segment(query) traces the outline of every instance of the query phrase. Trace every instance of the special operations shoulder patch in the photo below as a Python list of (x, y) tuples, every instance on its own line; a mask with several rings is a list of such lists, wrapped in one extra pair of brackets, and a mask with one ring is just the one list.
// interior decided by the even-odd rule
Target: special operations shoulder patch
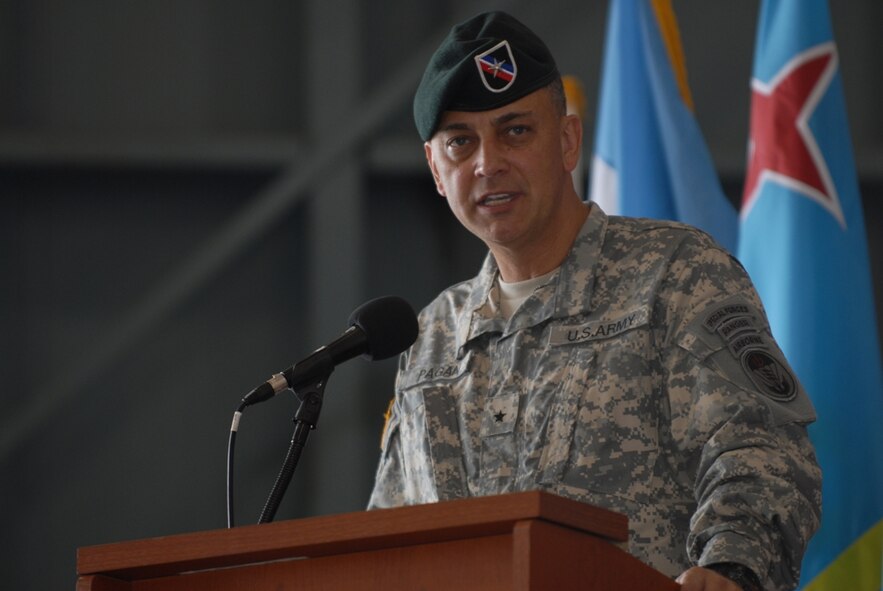
[(503, 40), (492, 48), (474, 57), (482, 81), (485, 87), (492, 92), (499, 93), (509, 89), (515, 81), (517, 74), (517, 67), (508, 41)]
[(759, 321), (760, 313), (740, 297), (736, 296), (718, 304), (705, 314), (701, 324), (710, 333), (716, 333), (723, 341), (733, 358), (738, 361), (745, 374), (758, 391), (773, 400), (784, 403), (793, 401), (798, 393), (798, 384), (787, 365), (781, 362), (774, 353), (775, 345)]
[(797, 390), (795, 380), (784, 366), (764, 349), (748, 349), (742, 354), (741, 363), (748, 376), (760, 391), (776, 401), (783, 402), (790, 402), (797, 396)]
[(697, 362), (715, 372), (723, 379), (760, 400), (765, 404), (775, 425), (794, 423), (808, 424), (816, 418), (813, 406), (799, 380), (772, 336), (763, 311), (754, 298), (743, 294), (735, 294), (725, 299), (697, 307), (681, 333), (675, 337), (677, 344), (694, 356)]

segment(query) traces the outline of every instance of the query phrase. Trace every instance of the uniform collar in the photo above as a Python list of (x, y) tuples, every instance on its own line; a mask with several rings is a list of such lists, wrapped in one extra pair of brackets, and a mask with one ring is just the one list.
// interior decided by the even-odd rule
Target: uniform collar
[(598, 275), (599, 264), (608, 226), (608, 216), (597, 203), (593, 203), (590, 212), (575, 240), (568, 256), (562, 264), (557, 283), (552, 317), (557, 318), (570, 317), (588, 313), (594, 308), (593, 301)]
[[(505, 320), (493, 311), (499, 308), (499, 296), (495, 285), (499, 270), (495, 260), (489, 251), (479, 272), (474, 281), (474, 287), (471, 291), (463, 315), (458, 323), (457, 332), (457, 357), (462, 358), (465, 346), (467, 342), (488, 332), (501, 332), (505, 326)], [(497, 298), (496, 305), (491, 306), (491, 298)]]
[(597, 204), (593, 203), (586, 220), (578, 233), (570, 252), (549, 283), (538, 289), (537, 297), (527, 301), (522, 309), (517, 312), (508, 323), (494, 311), (499, 309), (499, 302), (492, 306), (490, 298), (499, 298), (496, 282), (499, 270), (492, 254), (488, 254), (478, 275), (457, 330), (457, 343), (458, 359), (464, 355), (464, 347), (469, 341), (487, 333), (497, 332), (504, 336), (554, 318), (563, 318), (591, 312), (599, 258), (607, 229), (608, 217)]

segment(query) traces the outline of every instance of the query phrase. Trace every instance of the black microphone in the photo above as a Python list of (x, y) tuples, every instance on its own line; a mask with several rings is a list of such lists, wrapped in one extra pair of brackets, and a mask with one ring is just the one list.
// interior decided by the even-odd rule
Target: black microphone
[(349, 318), (349, 327), (340, 337), (315, 351), (306, 358), (271, 378), (244, 397), (240, 408), (264, 401), (283, 390), (300, 386), (330, 374), (335, 366), (359, 355), (371, 360), (385, 359), (401, 353), (413, 344), (418, 334), (418, 326), (415, 312), (408, 302), (396, 296), (386, 296), (366, 302), (353, 311)]

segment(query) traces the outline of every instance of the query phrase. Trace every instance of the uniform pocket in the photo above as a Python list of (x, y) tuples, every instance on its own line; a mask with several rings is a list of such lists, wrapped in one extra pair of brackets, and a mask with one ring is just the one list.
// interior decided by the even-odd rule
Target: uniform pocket
[(403, 481), (406, 498), (412, 503), (425, 503), (438, 501), (434, 479), (430, 454), (426, 436), (425, 407), (422, 389), (414, 388), (401, 393), (401, 416), (399, 417), (398, 428), (400, 440)]
[(426, 432), (429, 436), (428, 443), (432, 474), (439, 499), (444, 500), (464, 497), (468, 496), (458, 415), (458, 409), (453, 391), (446, 385), (421, 388), (425, 407), (424, 417)]
[(463, 467), (461, 439), (454, 396), (448, 384), (430, 385), (425, 384), (403, 391), (400, 398), (401, 410), (397, 426), (400, 438), (403, 478), (407, 498), (415, 503), (427, 503), (467, 496), (465, 472)]
[(642, 327), (619, 334), (615, 338), (596, 340), (574, 348), (553, 405), (546, 434), (546, 445), (540, 461), (540, 483), (546, 486), (564, 485), (587, 491), (614, 495), (645, 503), (650, 495), (649, 485), (658, 448), (658, 393), (654, 391), (654, 373), (649, 354), (649, 329)]

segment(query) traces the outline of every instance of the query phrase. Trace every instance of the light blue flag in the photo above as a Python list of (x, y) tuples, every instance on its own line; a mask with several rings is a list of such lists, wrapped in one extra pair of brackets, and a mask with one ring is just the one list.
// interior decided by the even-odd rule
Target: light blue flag
[(683, 66), (683, 58), (670, 0), (657, 0), (652, 4), (647, 0), (613, 0), (609, 7), (591, 184), (589, 194), (607, 213), (681, 221), (702, 228), (730, 251), (735, 252), (738, 224), (736, 211), (723, 193), (711, 158), (690, 107)]
[(848, 129), (838, 58), (826, 0), (764, 0), (761, 7), (752, 84), (752, 110), (748, 168), (743, 199), (739, 255), (761, 294), (775, 336), (816, 406), (818, 421), (809, 428), (823, 472), (822, 525), (810, 544), (803, 564), (802, 589), (817, 591), (880, 591), (883, 554), (883, 374), (863, 217)]

